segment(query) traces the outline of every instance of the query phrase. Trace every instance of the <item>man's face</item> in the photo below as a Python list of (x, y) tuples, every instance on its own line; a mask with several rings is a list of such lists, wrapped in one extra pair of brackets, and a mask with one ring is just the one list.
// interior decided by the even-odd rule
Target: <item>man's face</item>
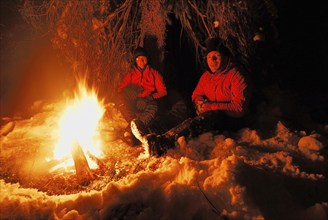
[(206, 57), (207, 63), (211, 71), (214, 73), (218, 70), (222, 62), (222, 58), (219, 52), (216, 51), (212, 51), (208, 53)]
[(141, 69), (145, 69), (143, 68), (147, 65), (148, 61), (146, 56), (139, 56), (136, 58), (136, 62), (137, 66)]

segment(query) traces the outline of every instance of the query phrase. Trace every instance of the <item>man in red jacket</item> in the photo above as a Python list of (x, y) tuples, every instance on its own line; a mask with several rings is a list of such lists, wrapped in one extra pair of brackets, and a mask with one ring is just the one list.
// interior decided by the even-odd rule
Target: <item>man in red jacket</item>
[[(179, 125), (161, 135), (150, 134), (139, 138), (149, 150), (150, 155), (160, 155), (166, 152), (167, 149), (174, 147), (175, 140), (181, 136), (195, 136), (207, 131), (215, 131), (225, 129), (234, 129), (241, 126), (241, 119), (246, 115), (251, 93), (251, 87), (247, 79), (238, 66), (233, 63), (229, 50), (225, 47), (219, 39), (213, 38), (207, 41), (206, 60), (208, 68), (202, 75), (195, 89), (192, 94), (192, 100), (195, 106), (198, 116), (186, 120)], [(137, 128), (139, 126), (132, 124), (132, 128)], [(133, 133), (137, 133), (138, 129), (133, 129)]]
[(208, 70), (203, 73), (192, 95), (192, 100), (195, 105), (197, 113), (202, 113), (210, 111), (216, 111), (223, 112), (227, 115), (233, 117), (242, 117), (247, 110), (250, 95), (249, 86), (246, 81), (245, 76), (241, 73), (239, 68), (234, 64), (227, 48), (222, 45), (218, 39), (214, 38), (209, 40), (207, 44), (206, 59), (208, 67)]
[(136, 96), (143, 98), (149, 96), (155, 99), (161, 98), (167, 94), (166, 87), (164, 83), (162, 75), (156, 70), (151, 67), (148, 63), (148, 56), (145, 50), (141, 47), (137, 47), (134, 52), (134, 56), (135, 66), (132, 70), (126, 73), (121, 83), (121, 84), (118, 88), (118, 92), (121, 92), (126, 86), (131, 85), (135, 85), (140, 87), (141, 91)]
[(129, 124), (124, 135), (131, 144), (135, 144), (138, 142), (135, 141), (130, 129), (130, 123), (133, 119), (137, 123), (140, 129), (145, 129), (152, 121), (155, 117), (158, 110), (158, 105), (157, 100), (167, 95), (166, 87), (162, 75), (156, 70), (151, 67), (148, 62), (148, 56), (144, 48), (138, 46), (134, 51), (133, 55), (134, 57), (134, 68), (125, 74), (121, 83), (118, 89), (120, 96), (119, 108), (124, 118)]

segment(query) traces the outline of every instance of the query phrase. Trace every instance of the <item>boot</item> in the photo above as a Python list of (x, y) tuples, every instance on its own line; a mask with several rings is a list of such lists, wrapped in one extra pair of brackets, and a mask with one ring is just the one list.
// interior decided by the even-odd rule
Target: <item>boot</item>
[(146, 142), (145, 135), (147, 134), (147, 130), (145, 126), (142, 121), (141, 121), (137, 119), (133, 119), (130, 124), (130, 126), (132, 133), (136, 139), (138, 139), (143, 145), (146, 144), (147, 140)]
[(169, 137), (165, 135), (157, 135), (153, 133), (149, 134), (147, 134), (147, 130), (144, 125), (140, 120), (136, 119), (131, 121), (131, 129), (134, 136), (141, 142), (147, 153), (152, 156), (160, 156), (166, 153), (167, 149), (174, 148), (175, 144), (174, 145), (175, 141), (174, 138)]
[(164, 136), (166, 135), (161, 135), (149, 134), (144, 137), (145, 141), (146, 139), (145, 143), (147, 144), (143, 145), (148, 151), (149, 155), (154, 156), (161, 156), (166, 153), (168, 149), (173, 149), (175, 146), (175, 140), (172, 138)]

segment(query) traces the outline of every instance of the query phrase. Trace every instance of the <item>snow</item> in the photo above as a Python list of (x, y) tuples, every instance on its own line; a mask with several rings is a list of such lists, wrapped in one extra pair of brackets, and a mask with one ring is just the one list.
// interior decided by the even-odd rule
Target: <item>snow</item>
[(0, 175), (0, 219), (7, 219), (310, 219), (321, 220), (328, 219), (327, 143), (321, 134), (314, 132), (310, 133), (300, 130), (293, 131), (278, 119), (272, 131), (262, 131), (249, 128), (244, 128), (236, 132), (226, 131), (221, 133), (211, 132), (205, 133), (195, 138), (180, 137), (176, 143), (176, 148), (168, 151), (164, 156), (144, 158), (139, 156), (144, 152), (142, 146), (130, 147), (120, 139), (121, 130), (126, 124), (113, 104), (107, 104), (109, 114), (102, 122), (101, 129), (104, 144), (103, 148), (102, 167), (93, 171), (96, 178), (88, 185), (82, 186), (76, 183), (75, 173), (69, 170), (58, 170), (50, 173), (50, 169), (60, 162), (49, 160), (57, 135), (57, 122), (62, 105), (60, 101), (40, 102), (30, 118), (6, 118), (8, 124), (1, 128)]

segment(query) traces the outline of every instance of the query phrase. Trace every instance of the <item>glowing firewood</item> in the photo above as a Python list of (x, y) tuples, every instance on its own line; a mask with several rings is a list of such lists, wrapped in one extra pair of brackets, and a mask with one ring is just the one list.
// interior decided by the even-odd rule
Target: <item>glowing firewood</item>
[(76, 173), (79, 184), (83, 185), (87, 185), (93, 179), (93, 175), (92, 174), (86, 158), (83, 151), (81, 147), (78, 143), (77, 143), (72, 146), (72, 155), (74, 160), (75, 170), (76, 168)]
[(3, 126), (1, 127), (0, 132), (0, 136), (5, 136), (9, 133), (14, 130), (15, 125), (15, 121), (11, 121), (9, 122)]

